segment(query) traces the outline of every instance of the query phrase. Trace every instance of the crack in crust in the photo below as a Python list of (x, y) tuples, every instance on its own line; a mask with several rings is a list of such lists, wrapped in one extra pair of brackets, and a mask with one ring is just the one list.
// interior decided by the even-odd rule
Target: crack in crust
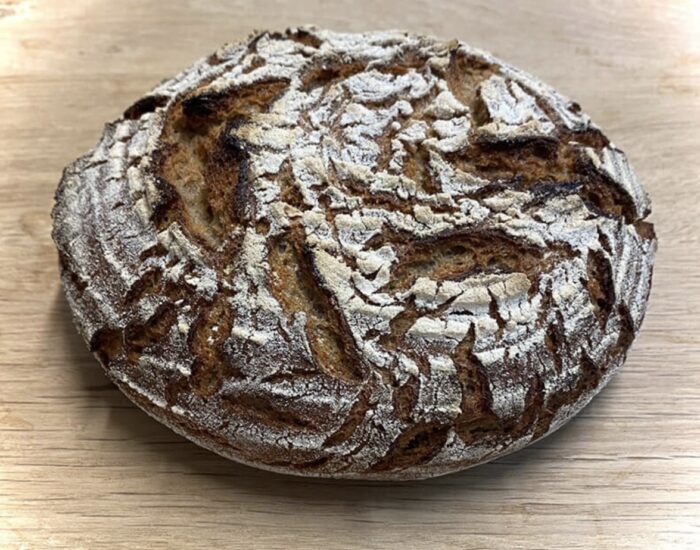
[(341, 34), (304, 28), (253, 35), (246, 44), (228, 45), (153, 90), (128, 108), (93, 151), (66, 169), (56, 197), (54, 228), (64, 287), (78, 327), (110, 376), (137, 404), (180, 433), (228, 457), (265, 468), (306, 475), (371, 478), (422, 478), (458, 470), (512, 451), (557, 429), (602, 388), (624, 359), (644, 316), (656, 243), (647, 198), (625, 158), (575, 104), (532, 77), (470, 46), (402, 33)]
[(305, 248), (304, 239), (298, 230), (276, 238), (269, 247), (268, 261), (270, 268), (270, 288), (273, 294), (282, 305), (290, 321), (300, 312), (305, 316), (305, 328), (314, 363), (317, 368), (343, 380), (354, 383), (359, 383), (365, 378), (363, 365), (355, 350), (354, 345), (348, 337), (348, 331), (342, 317), (336, 310), (329, 297), (313, 275), (313, 268), (309, 252)]

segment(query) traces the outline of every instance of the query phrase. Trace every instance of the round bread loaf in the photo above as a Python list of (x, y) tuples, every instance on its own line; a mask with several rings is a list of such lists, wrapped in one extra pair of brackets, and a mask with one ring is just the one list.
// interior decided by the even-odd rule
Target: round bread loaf
[(406, 479), (431, 477), (468, 467), (518, 449), (557, 429), (590, 400), (619, 368), (642, 321), (649, 292), (655, 244), (649, 201), (623, 155), (575, 104), (534, 78), (468, 45), (398, 32), (339, 34), (310, 27), (252, 36), (246, 43), (226, 46), (155, 88), (106, 127), (98, 146), (66, 169), (56, 195), (53, 236), (58, 248), (64, 289), (79, 330), (111, 378), (128, 397), (149, 414), (191, 440), (229, 458), (264, 469), (309, 476)]

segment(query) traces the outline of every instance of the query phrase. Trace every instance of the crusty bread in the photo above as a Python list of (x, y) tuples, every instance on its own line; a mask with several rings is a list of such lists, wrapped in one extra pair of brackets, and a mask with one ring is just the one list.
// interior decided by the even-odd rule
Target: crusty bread
[(309, 28), (253, 35), (246, 43), (227, 46), (158, 86), (107, 127), (97, 147), (64, 170), (53, 214), (64, 288), (79, 330), (114, 382), (141, 408), (182, 435), (229, 458), (265, 469), (309, 476), (410, 479), (434, 476), (465, 468), (518, 449), (557, 429), (586, 404), (620, 366), (645, 314), (656, 244), (652, 225), (644, 221), (651, 205), (624, 157), (577, 106), (538, 80), (468, 45), (396, 32), (340, 34)]

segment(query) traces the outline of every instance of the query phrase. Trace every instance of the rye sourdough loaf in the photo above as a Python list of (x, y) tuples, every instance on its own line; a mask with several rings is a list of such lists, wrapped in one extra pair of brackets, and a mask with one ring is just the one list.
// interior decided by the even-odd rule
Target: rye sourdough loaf
[(264, 469), (309, 476), (410, 479), (446, 474), (512, 452), (554, 431), (580, 410), (619, 368), (642, 321), (650, 288), (655, 242), (648, 199), (624, 156), (577, 106), (540, 81), (466, 44), (397, 32), (339, 34), (310, 27), (255, 35), (243, 44), (228, 45), (153, 89), (106, 127), (98, 146), (66, 169), (56, 195), (53, 236), (58, 248), (64, 289), (79, 330), (115, 384), (142, 409), (182, 435), (229, 458)]

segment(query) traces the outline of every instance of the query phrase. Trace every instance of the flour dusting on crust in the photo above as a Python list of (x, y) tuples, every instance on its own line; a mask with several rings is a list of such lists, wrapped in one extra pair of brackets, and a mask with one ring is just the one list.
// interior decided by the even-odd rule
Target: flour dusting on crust
[(398, 32), (340, 34), (309, 27), (254, 35), (247, 43), (227, 46), (157, 87), (108, 126), (96, 148), (67, 168), (57, 194), (53, 218), (64, 287), (79, 329), (112, 378), (139, 406), (187, 437), (232, 459), (275, 471), (314, 476), (372, 478), (422, 478), (451, 472), (512, 452), (560, 427), (602, 388), (622, 362), (645, 313), (655, 248), (649, 200), (623, 155), (573, 103), (534, 78), (470, 46)]

